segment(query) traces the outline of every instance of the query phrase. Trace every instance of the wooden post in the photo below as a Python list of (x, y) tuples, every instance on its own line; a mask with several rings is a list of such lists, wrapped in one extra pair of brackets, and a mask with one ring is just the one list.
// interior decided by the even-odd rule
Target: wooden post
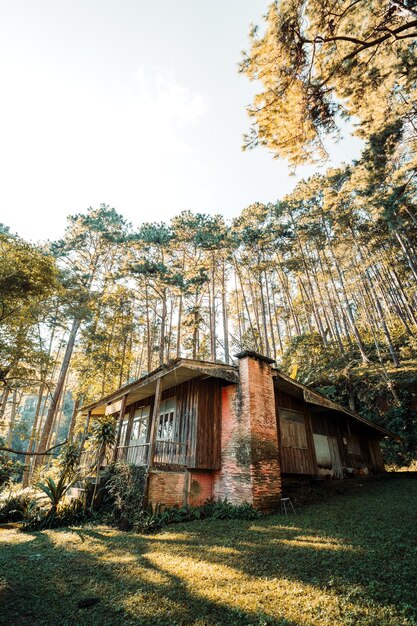
[(149, 442), (148, 461), (148, 468), (145, 487), (145, 502), (148, 503), (150, 476), (150, 470), (153, 466), (154, 462), (154, 457), (156, 444), (157, 424), (159, 420), (159, 415), (162, 386), (162, 379), (161, 377), (157, 379), (156, 386), (153, 409)]
[[(123, 442), (121, 442), (121, 445), (126, 446), (128, 446), (130, 441), (132, 431), (134, 416), (135, 411), (134, 410), (134, 404), (132, 404), (130, 408), (128, 422), (125, 435), (125, 438)], [(125, 448), (123, 452), (123, 459), (127, 459), (127, 453), (128, 451), (126, 447)]]
[(121, 430), (125, 412), (126, 407), (127, 395), (128, 394), (125, 394), (122, 399), (121, 405), (118, 422), (118, 427), (115, 445), (113, 453), (112, 462), (115, 463), (117, 459), (117, 451), (120, 444)]
[(157, 425), (159, 414), (161, 396), (162, 388), (161, 382), (161, 378), (157, 379), (155, 394), (152, 417), (149, 447), (148, 468), (152, 467), (153, 465), (156, 443)]

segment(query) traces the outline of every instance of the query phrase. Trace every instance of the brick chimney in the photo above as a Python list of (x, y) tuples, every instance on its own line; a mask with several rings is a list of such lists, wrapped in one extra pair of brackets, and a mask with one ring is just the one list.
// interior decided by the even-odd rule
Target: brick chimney
[(281, 478), (274, 391), (271, 367), (273, 359), (251, 351), (245, 351), (235, 355), (239, 362), (239, 385), (224, 387), (222, 401), (222, 468), (215, 478), (214, 485), (214, 498), (226, 498), (235, 504), (245, 501), (260, 509), (267, 511), (274, 510), (279, 503), (281, 492)]
[(274, 390), (271, 366), (275, 360), (252, 351), (245, 351), (235, 355), (239, 360), (239, 367), (241, 410), (242, 419), (249, 422), (249, 427), (251, 439), (251, 466), (253, 505), (257, 508), (268, 510), (276, 508), (279, 503), (281, 494), (281, 473), (279, 461), (279, 452)]

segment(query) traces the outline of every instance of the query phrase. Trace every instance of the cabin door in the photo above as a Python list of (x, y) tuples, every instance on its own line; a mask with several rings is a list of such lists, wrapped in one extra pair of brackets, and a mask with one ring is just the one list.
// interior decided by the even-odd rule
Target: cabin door
[(328, 437), (328, 441), (329, 445), (333, 471), (334, 478), (343, 478), (343, 470), (340, 456), (339, 449), (336, 437)]

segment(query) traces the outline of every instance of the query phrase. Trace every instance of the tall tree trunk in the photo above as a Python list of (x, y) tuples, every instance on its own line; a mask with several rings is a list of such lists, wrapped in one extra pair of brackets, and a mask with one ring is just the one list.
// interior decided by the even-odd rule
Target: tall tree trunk
[[(48, 411), (42, 433), (39, 445), (38, 452), (44, 452), (47, 448), (47, 443), (49, 439), (55, 416), (58, 405), (62, 392), (70, 363), (77, 334), (80, 324), (80, 320), (76, 318), (73, 321), (64, 357), (61, 368)], [(44, 457), (40, 455), (36, 457), (34, 465), (34, 470), (40, 468), (43, 464)]]
[(258, 340), (253, 326), (249, 308), (244, 288), (241, 274), (239, 270), (236, 258), (234, 256), (234, 264), (236, 273), (239, 279), (240, 287), (242, 296), (248, 319), (254, 343), (255, 350), (259, 350), (258, 344)]
[(223, 323), (224, 345), (224, 358), (226, 363), (230, 363), (229, 344), (228, 316), (227, 301), (226, 278), (225, 265), (225, 261), (223, 258), (222, 267), (222, 303)]
[(268, 316), (269, 321), (270, 333), (270, 337), (272, 345), (273, 358), (276, 360), (277, 358), (277, 354), (274, 329), (271, 308), (270, 292), (267, 273), (264, 271), (264, 276), (266, 292), (266, 296)]
[(181, 357), (181, 333), (182, 313), (183, 299), (182, 292), (179, 297), (178, 309), (177, 326), (177, 332), (176, 353), (176, 357), (179, 358)]
[(159, 354), (159, 366), (163, 365), (165, 360), (165, 335), (166, 325), (167, 309), (167, 305), (166, 288), (164, 288), (162, 294), (162, 305), (161, 322), (160, 331)]
[(326, 225), (325, 230), (327, 237), (329, 249), (338, 275), (343, 295), (346, 313), (354, 336), (362, 358), (363, 363), (368, 363), (369, 361), (361, 336), (356, 325), (349, 301), (345, 285), (345, 281), (331, 242)]
[(417, 282), (417, 264), (415, 260), (414, 255), (409, 252), (408, 245), (409, 243), (407, 238), (402, 234), (401, 234), (396, 230), (394, 230), (394, 234), (396, 238), (399, 243), (402, 250), (405, 258), (410, 268), (414, 278)]
[(270, 350), (268, 333), (267, 322), (267, 318), (265, 302), (263, 285), (262, 276), (262, 269), (259, 273), (259, 281), (258, 279), (260, 297), (261, 305), (262, 325), (264, 338), (265, 350), (265, 355), (269, 357), (270, 355)]
[(328, 282), (326, 279), (326, 273), (324, 270), (319, 248), (316, 244), (317, 257), (319, 261), (320, 269), (323, 279), (324, 286), (333, 320), (334, 326), (334, 333), (340, 350), (343, 355), (345, 352), (339, 329), (339, 321), (336, 312), (335, 306), (329, 289)]
[[(28, 448), (27, 451), (29, 453), (33, 452), (35, 448), (36, 438), (38, 428), (38, 424), (40, 412), (45, 386), (44, 381), (40, 385), (38, 395), (35, 411)], [(22, 483), (23, 488), (25, 488), (29, 485), (30, 481), (31, 473), (32, 457), (30, 455), (26, 455), (24, 461), (24, 470), (23, 474)]]
[[(290, 312), (294, 325), (295, 334), (300, 336), (301, 332), (300, 323), (297, 316), (292, 303), (292, 298), (289, 289), (287, 278), (284, 273), (281, 266), (281, 262), (278, 257), (278, 265), (276, 269), (276, 274), (281, 287), (286, 307)], [(291, 336), (289, 332), (287, 333)]]
[(6, 439), (6, 447), (12, 447), (12, 442), (14, 426), (15, 421), (17, 412), (18, 402), (17, 390), (14, 388), (12, 398), (11, 410), (8, 428), (8, 433)]
[(9, 396), (11, 388), (7, 385), (4, 389), (1, 401), (0, 410), (0, 420), (2, 420), (5, 413)]
[(149, 304), (148, 287), (149, 286), (145, 285), (145, 299), (146, 321), (146, 325), (147, 333), (146, 331), (147, 343), (147, 368), (148, 374), (152, 369), (152, 349), (151, 334), (150, 325)]
[(68, 436), (67, 438), (69, 443), (72, 443), (73, 440), (75, 427), (79, 408), (81, 407), (82, 398), (81, 394), (78, 394), (75, 400), (74, 404), (73, 411), (69, 427)]
[(172, 338), (173, 318), (173, 298), (171, 295), (170, 302), (169, 324), (169, 326), (167, 343), (166, 352), (166, 359), (168, 363), (170, 361), (171, 347)]
[(284, 350), (283, 351), (283, 346), (281, 334), (277, 312), (277, 308), (275, 300), (275, 295), (273, 287), (272, 286), (271, 292), (272, 290), (272, 299), (273, 309), (274, 313), (275, 325), (277, 332), (281, 355), (283, 354)]
[(211, 260), (211, 279), (209, 287), (210, 313), (210, 335), (211, 357), (211, 361), (216, 361), (216, 303), (215, 280), (215, 256), (214, 251), (212, 251)]
[(241, 312), (239, 291), (237, 281), (237, 274), (234, 270), (234, 278), (235, 290), (236, 308), (238, 328), (239, 340), (239, 350), (243, 350), (242, 341), (244, 331), (243, 320), (243, 316)]
[(350, 227), (352, 240), (356, 249), (361, 265), (364, 269), (363, 271), (366, 282), (368, 286), (370, 297), (374, 304), (387, 344), (389, 351), (395, 367), (399, 367), (399, 360), (394, 348), (379, 299), (378, 294), (376, 293), (373, 281), (369, 268), (370, 262), (365, 251), (363, 251), (361, 245), (357, 242), (357, 237), (351, 225)]

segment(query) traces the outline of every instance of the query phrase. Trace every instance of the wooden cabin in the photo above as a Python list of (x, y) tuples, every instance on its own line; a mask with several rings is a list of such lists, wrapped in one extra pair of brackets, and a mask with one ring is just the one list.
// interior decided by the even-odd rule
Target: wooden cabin
[(117, 439), (112, 458), (147, 467), (147, 498), (150, 503), (171, 506), (187, 503), (197, 505), (209, 499), (226, 499), (235, 504), (248, 502), (261, 509), (272, 511), (280, 501), (283, 482), (288, 479), (307, 478), (339, 479), (355, 473), (377, 473), (385, 471), (379, 443), (381, 438), (396, 436), (281, 373), (270, 359), (249, 350), (236, 355), (238, 366), (184, 359), (178, 359), (82, 409), (88, 423), (97, 416), (113, 415), (118, 424)]

